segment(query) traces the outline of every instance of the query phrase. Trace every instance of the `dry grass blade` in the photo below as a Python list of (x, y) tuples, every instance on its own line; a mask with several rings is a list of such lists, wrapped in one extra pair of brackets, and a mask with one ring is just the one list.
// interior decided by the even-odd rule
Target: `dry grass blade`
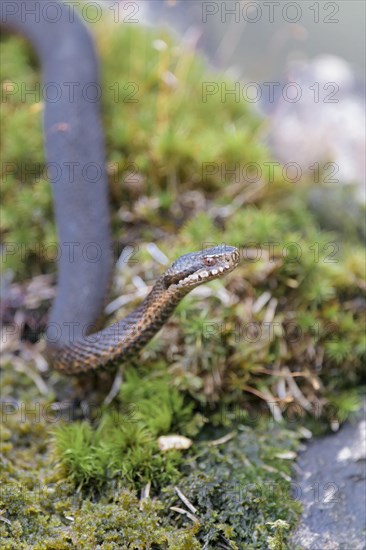
[(209, 445), (214, 446), (224, 444), (229, 441), (235, 436), (237, 432), (233, 431), (220, 438), (209, 442)]
[(188, 517), (193, 521), (197, 523), (200, 523), (198, 518), (194, 515), (189, 512), (188, 511), (178, 507), (172, 506), (170, 509)]
[(283, 370), (285, 374), (288, 387), (292, 395), (305, 410), (310, 411), (312, 407), (311, 403), (308, 401), (291, 375), (289, 368), (284, 366)]
[(174, 489), (178, 496), (189, 509), (195, 514), (197, 513), (197, 509), (193, 506), (185, 495), (181, 492), (179, 488), (175, 486)]

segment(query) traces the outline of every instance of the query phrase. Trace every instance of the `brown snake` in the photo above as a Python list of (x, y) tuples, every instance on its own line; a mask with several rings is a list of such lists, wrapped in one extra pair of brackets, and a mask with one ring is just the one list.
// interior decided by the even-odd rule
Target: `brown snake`
[(67, 374), (75, 374), (98, 368), (111, 366), (136, 354), (156, 333), (164, 324), (182, 298), (194, 288), (201, 284), (222, 276), (231, 271), (238, 265), (239, 253), (235, 247), (221, 245), (217, 247), (183, 255), (176, 260), (155, 283), (152, 290), (140, 306), (124, 318), (108, 327), (85, 338), (65, 345), (54, 352), (53, 365), (59, 370)]
[[(221, 246), (184, 255), (177, 259), (157, 281), (149, 295), (131, 314), (101, 331), (85, 336), (100, 316), (109, 287), (112, 265), (104, 139), (100, 120), (99, 101), (90, 101), (85, 91), (92, 85), (99, 86), (98, 68), (92, 40), (87, 30), (75, 13), (70, 14), (70, 8), (61, 2), (46, 0), (0, 0), (1, 24), (25, 35), (35, 47), (42, 64), (43, 88), (56, 85), (61, 92), (57, 102), (44, 97), (44, 127), (46, 156), (50, 168), (56, 167), (54, 178), (50, 170), (60, 251), (58, 262), (58, 292), (51, 311), (47, 332), (47, 350), (53, 366), (65, 374), (77, 374), (111, 366), (138, 352), (164, 324), (182, 298), (196, 286), (222, 276), (236, 267), (239, 260), (238, 249), (228, 246)], [(50, 19), (57, 7), (57, 18)], [(89, 177), (87, 167), (92, 168)]]

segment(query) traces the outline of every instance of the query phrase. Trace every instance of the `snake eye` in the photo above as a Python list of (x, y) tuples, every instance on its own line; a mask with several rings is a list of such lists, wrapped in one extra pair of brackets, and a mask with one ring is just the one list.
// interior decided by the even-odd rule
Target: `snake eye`
[(205, 265), (210, 266), (214, 265), (215, 261), (216, 260), (212, 257), (206, 257), (208, 258), (204, 258), (204, 261)]

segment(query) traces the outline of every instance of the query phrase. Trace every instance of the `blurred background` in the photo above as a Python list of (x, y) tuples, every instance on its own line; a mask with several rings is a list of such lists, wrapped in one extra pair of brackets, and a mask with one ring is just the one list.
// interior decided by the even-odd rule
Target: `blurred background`
[[(168, 27), (178, 33), (187, 46), (203, 52), (210, 64), (241, 85), (240, 91), (249, 99), (253, 107), (269, 117), (267, 131), (263, 137), (270, 146), (274, 155), (283, 163), (294, 162), (299, 163), (304, 173), (311, 172), (314, 163), (336, 163), (325, 167), (329, 172), (329, 183), (339, 182), (356, 185), (356, 196), (361, 202), (365, 202), (365, 116), (364, 92), (365, 88), (365, 4), (356, 0), (331, 2), (287, 2), (239, 1), (213, 2), (197, 0), (155, 0), (137, 3), (139, 20), (147, 24)], [(126, 11), (131, 10), (131, 2), (121, 2)], [(256, 87), (244, 88), (247, 83), (257, 83)], [(290, 86), (294, 81), (298, 87)]]
[(365, 35), (364, 31), (365, 11), (365, 4), (357, 0), (329, 2), (315, 2), (306, 0), (299, 2), (250, 1), (246, 0), (238, 1), (213, 2), (197, 0), (153, 0), (138, 3), (144, 21), (159, 25), (166, 24), (181, 34), (196, 36), (197, 45), (218, 68), (231, 70), (241, 78), (262, 81), (272, 78), (277, 78), (285, 73), (292, 62), (307, 62), (320, 55), (327, 54), (336, 56), (351, 64), (354, 71), (364, 77), (365, 65)]

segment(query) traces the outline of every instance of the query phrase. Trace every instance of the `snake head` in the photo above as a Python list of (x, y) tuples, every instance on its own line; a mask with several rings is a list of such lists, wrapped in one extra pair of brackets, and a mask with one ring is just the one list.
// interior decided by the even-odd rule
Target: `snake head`
[(173, 285), (177, 288), (185, 289), (189, 290), (199, 285), (221, 277), (235, 268), (239, 262), (239, 252), (237, 248), (225, 245), (221, 245), (216, 247), (205, 249), (198, 252), (194, 252), (183, 255), (173, 262), (164, 275), (164, 283), (167, 288)]

